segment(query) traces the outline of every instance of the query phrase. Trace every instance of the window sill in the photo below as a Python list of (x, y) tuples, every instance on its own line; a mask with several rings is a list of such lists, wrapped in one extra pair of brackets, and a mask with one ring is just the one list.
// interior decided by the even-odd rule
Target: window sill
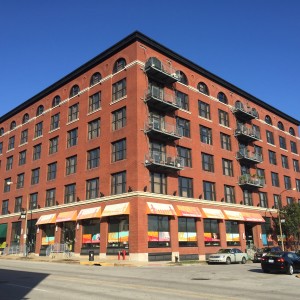
[(110, 104), (111, 105), (112, 105), (121, 101), (127, 98), (127, 95), (124, 96), (113, 101), (113, 99)]
[(65, 124), (68, 125), (69, 125), (78, 121), (79, 121), (79, 118), (76, 119), (71, 121)]

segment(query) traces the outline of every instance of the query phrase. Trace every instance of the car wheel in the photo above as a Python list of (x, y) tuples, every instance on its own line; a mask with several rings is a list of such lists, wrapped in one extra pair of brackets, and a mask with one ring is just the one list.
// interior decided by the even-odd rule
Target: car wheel
[(231, 260), (230, 257), (227, 257), (226, 259), (226, 263), (227, 265), (231, 264)]
[(270, 271), (266, 269), (262, 269), (264, 273), (270, 273)]
[(287, 270), (286, 274), (287, 273), (289, 275), (293, 275), (294, 271), (294, 267), (292, 265), (288, 265)]
[(246, 264), (246, 259), (247, 258), (243, 257), (241, 262), (242, 264)]

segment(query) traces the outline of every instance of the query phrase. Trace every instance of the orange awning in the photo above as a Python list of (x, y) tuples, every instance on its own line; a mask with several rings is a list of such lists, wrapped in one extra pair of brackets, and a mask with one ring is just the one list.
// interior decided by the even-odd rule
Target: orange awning
[(202, 207), (203, 214), (204, 212), (204, 216), (205, 218), (220, 219), (225, 219), (225, 217), (220, 209), (203, 208)]
[(96, 218), (100, 218), (101, 214), (101, 207), (92, 207), (94, 208), (90, 208), (82, 209), (79, 213), (77, 217), (77, 220), (87, 219)]
[(49, 215), (44, 215), (39, 217), (38, 222), (37, 220), (36, 225), (48, 224), (52, 224), (56, 222), (56, 214), (47, 214)]
[(264, 218), (259, 214), (258, 213), (242, 212), (242, 216), (243, 215), (245, 221), (250, 222), (265, 222)]
[(226, 219), (231, 220), (235, 220), (244, 221), (244, 218), (241, 212), (235, 211), (224, 210), (223, 212), (225, 213)]
[(58, 214), (56, 221), (56, 223), (61, 222), (76, 221), (77, 215), (77, 211), (68, 211), (66, 212), (62, 212)]
[(201, 213), (198, 207), (188, 206), (176, 205), (176, 209), (177, 213), (178, 216), (189, 217), (194, 217), (199, 218), (201, 217)]
[(177, 215), (175, 210), (174, 209), (173, 205), (169, 204), (147, 202), (147, 214), (151, 214), (166, 215), (170, 215), (175, 216)]
[(121, 203), (117, 204), (107, 205), (106, 206), (103, 211), (102, 216), (103, 217), (109, 216), (120, 215), (129, 214), (130, 210), (129, 209), (129, 202), (125, 202), (127, 203)]

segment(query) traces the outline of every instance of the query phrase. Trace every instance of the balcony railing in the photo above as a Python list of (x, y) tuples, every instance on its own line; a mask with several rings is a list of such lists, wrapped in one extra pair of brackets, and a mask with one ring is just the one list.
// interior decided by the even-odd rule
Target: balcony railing
[(155, 86), (151, 86), (147, 91), (145, 95), (145, 101), (148, 105), (149, 106), (158, 110), (166, 112), (170, 111), (174, 111), (178, 109), (179, 109), (179, 105), (177, 103), (175, 93), (169, 93), (164, 91), (164, 89)]
[(244, 162), (248, 163), (252, 163), (256, 164), (257, 163), (261, 163), (263, 159), (262, 160), (262, 155), (260, 155), (256, 153), (250, 153), (250, 151), (248, 150), (241, 151), (243, 150), (236, 152), (236, 159), (241, 161)]
[(150, 119), (145, 125), (145, 131), (148, 135), (149, 137), (161, 140), (171, 140), (173, 141), (181, 138), (182, 136), (176, 126), (156, 119)]
[(183, 169), (183, 163), (182, 158), (181, 158), (177, 156), (171, 156), (163, 152), (157, 152), (153, 152), (145, 155), (145, 166), (154, 171), (169, 172), (174, 172), (179, 171)]
[(259, 132), (256, 131), (255, 128), (249, 128), (243, 125), (241, 126), (240, 126), (236, 129), (234, 134), (239, 140), (247, 142), (258, 140), (260, 140), (260, 136)]
[(165, 85), (169, 85), (179, 80), (178, 76), (175, 69), (168, 65), (163, 64), (161, 61), (154, 57), (152, 57), (146, 62), (145, 67), (145, 71), (148, 77), (152, 79)]
[(245, 121), (258, 118), (258, 114), (255, 108), (251, 108), (247, 106), (245, 109), (245, 105), (240, 102), (236, 102), (234, 107), (233, 112), (234, 113), (236, 117)]
[(245, 175), (241, 175), (238, 179), (238, 184), (246, 188), (262, 188), (265, 184), (265, 179), (263, 178), (259, 178), (256, 176), (252, 176), (249, 174), (243, 174)]

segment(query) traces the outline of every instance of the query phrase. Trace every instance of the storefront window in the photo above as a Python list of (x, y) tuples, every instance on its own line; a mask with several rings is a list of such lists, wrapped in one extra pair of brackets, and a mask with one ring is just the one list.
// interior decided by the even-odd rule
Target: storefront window
[(204, 232), (205, 246), (220, 246), (220, 241), (219, 224), (218, 220), (214, 219), (204, 219)]
[(271, 246), (273, 245), (272, 232), (271, 222), (271, 218), (267, 217), (265, 217), (265, 223), (263, 223), (261, 224), (262, 234), (262, 240), (263, 246)]
[(100, 244), (100, 219), (88, 219), (82, 221), (82, 250), (84, 249), (95, 250), (99, 252)]
[[(126, 214), (126, 216), (119, 216), (109, 217), (108, 232), (108, 241), (107, 248), (118, 249), (129, 249), (129, 218)], [(117, 254), (113, 251), (107, 251), (107, 254)]]
[(197, 240), (196, 223), (196, 219), (194, 218), (179, 217), (178, 220), (178, 235), (179, 247), (193, 247), (197, 246)]
[(226, 236), (227, 246), (240, 246), (240, 237), (239, 233), (238, 222), (236, 221), (226, 221)]
[(10, 246), (16, 246), (20, 245), (21, 228), (21, 222), (14, 222), (13, 224), (12, 222), (11, 238), (11, 242)]
[(156, 215), (148, 215), (148, 247), (151, 248), (170, 247), (170, 237), (169, 222), (169, 218), (168, 216)]
[(69, 249), (69, 251), (74, 252), (75, 240), (75, 226), (76, 226), (75, 222), (64, 222), (62, 223), (61, 242), (62, 244), (66, 244)]
[(6, 247), (6, 243), (7, 229), (7, 223), (3, 223), (5, 224), (0, 224), (0, 249), (4, 249)]
[(49, 245), (54, 244), (55, 236), (55, 224), (44, 224), (46, 225), (41, 225), (43, 226), (42, 235), (42, 245), (41, 249), (46, 249)]

